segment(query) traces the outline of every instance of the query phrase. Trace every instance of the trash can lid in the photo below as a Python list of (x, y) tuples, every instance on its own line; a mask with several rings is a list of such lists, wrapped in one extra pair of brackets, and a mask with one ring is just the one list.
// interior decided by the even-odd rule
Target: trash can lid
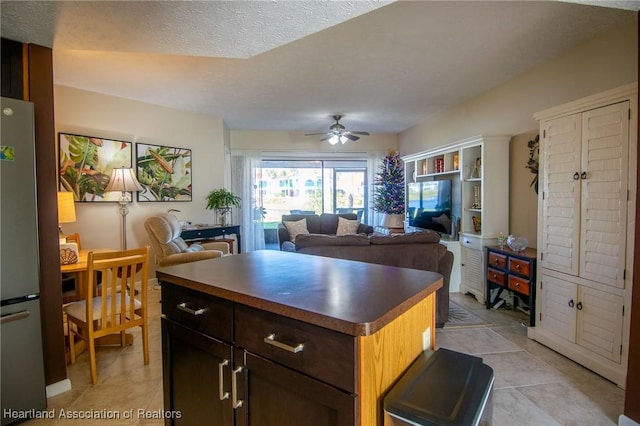
[(417, 425), (468, 425), (477, 424), (493, 386), (494, 377), (492, 368), (483, 363), (481, 358), (441, 348), (434, 353), (425, 351), (418, 357), (384, 399), (384, 408), (389, 414)]

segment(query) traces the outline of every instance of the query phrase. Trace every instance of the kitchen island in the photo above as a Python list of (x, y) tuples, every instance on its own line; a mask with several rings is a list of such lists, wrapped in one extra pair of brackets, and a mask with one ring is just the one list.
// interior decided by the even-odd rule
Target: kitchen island
[(442, 276), (438, 273), (293, 253), (265, 250), (157, 269), (157, 277), (162, 286), (164, 403), (166, 412), (179, 413), (179, 418), (167, 418), (167, 424), (262, 425), (382, 425), (382, 396), (426, 347), (433, 348), (435, 334), (435, 291), (442, 286)]

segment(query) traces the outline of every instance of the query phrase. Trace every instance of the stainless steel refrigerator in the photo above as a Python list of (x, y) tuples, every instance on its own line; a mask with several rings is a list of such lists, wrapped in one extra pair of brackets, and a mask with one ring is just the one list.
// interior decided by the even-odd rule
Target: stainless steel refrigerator
[(0, 337), (1, 389), (0, 400), (2, 425), (13, 423), (26, 415), (31, 417), (46, 408), (46, 398), (41, 331), (39, 288), (39, 266), (36, 197), (34, 128), (34, 110), (33, 103), (1, 97), (0, 205)]

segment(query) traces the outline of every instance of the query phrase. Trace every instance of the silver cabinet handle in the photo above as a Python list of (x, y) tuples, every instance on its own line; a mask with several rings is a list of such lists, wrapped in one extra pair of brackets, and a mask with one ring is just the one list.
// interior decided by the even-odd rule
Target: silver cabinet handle
[(177, 305), (177, 308), (180, 310), (195, 316), (204, 314), (206, 312), (206, 308), (194, 309), (196, 310), (187, 307), (186, 302)]
[(26, 310), (7, 315), (1, 317), (0, 322), (0, 324), (4, 324), (24, 319), (30, 316), (30, 311)]
[(281, 342), (275, 340), (275, 332), (270, 334), (264, 338), (264, 342), (268, 344), (279, 348), (293, 353), (297, 353), (302, 352), (304, 348), (304, 344), (300, 343), (295, 346), (291, 346)]
[(229, 365), (229, 361), (230, 360), (226, 359), (222, 361), (224, 362), (219, 363), (218, 368), (219, 366), (219, 398), (220, 400), (224, 400), (229, 398), (229, 392), (225, 392), (224, 389), (223, 379), (224, 375), (224, 367)]
[(237, 393), (237, 375), (241, 372), (242, 372), (243, 367), (241, 366), (232, 371), (232, 405), (235, 410), (243, 405), (243, 400), (238, 400)]

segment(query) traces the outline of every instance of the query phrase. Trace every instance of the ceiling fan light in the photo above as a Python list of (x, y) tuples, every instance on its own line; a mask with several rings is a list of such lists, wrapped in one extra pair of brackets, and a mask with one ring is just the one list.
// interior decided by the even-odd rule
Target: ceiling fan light
[(328, 140), (331, 145), (334, 145), (338, 143), (340, 139), (337, 135), (334, 135)]
[(345, 144), (349, 139), (346, 137), (342, 135), (340, 137), (340, 142), (343, 144)]

